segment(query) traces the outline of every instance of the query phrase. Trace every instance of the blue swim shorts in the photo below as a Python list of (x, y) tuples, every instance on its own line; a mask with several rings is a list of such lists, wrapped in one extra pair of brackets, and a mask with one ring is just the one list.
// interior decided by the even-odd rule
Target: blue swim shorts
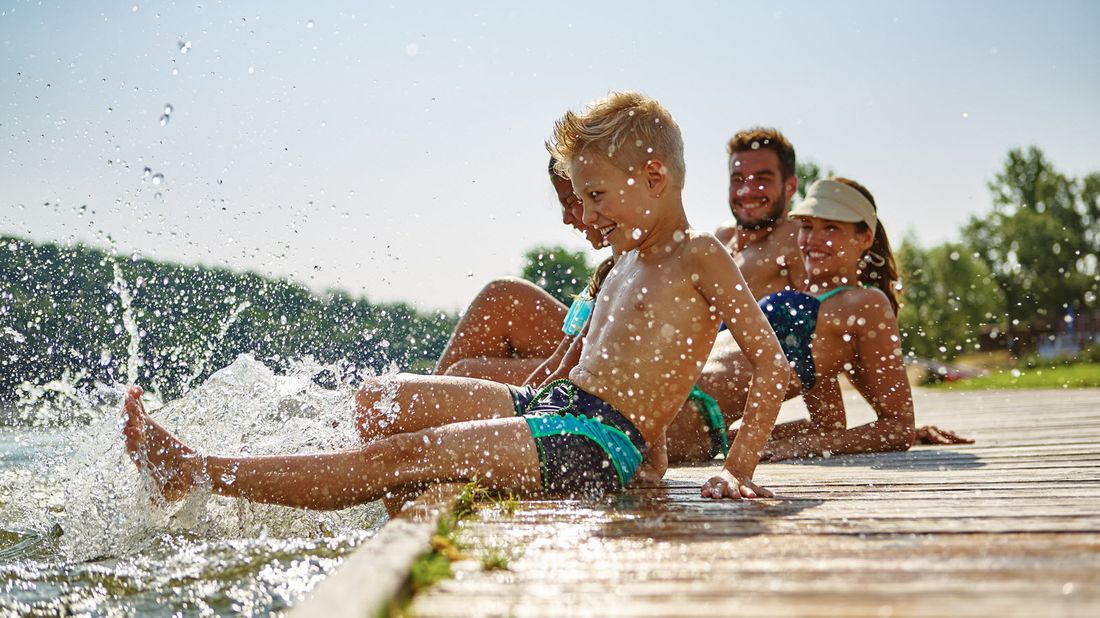
[(566, 380), (559, 380), (538, 391), (531, 387), (509, 387), (518, 416), (523, 416), (528, 423), (538, 450), (543, 489), (549, 494), (596, 497), (623, 490), (634, 477), (647, 449), (645, 442), (637, 428), (623, 415), (610, 405)]

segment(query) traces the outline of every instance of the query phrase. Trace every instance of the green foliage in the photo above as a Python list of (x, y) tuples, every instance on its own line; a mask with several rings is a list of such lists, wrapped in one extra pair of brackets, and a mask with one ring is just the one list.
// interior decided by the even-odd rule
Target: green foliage
[(586, 288), (593, 271), (584, 252), (573, 252), (562, 247), (540, 246), (532, 249), (525, 254), (525, 264), (521, 277), (538, 285), (564, 304), (568, 305), (572, 303), (574, 297)]
[(1100, 175), (1094, 173), (1078, 181), (1057, 172), (1039, 148), (1033, 146), (1026, 150), (1014, 149), (1009, 152), (1002, 170), (989, 185), (993, 198), (993, 213), (972, 218), (964, 230), (965, 239), (986, 264), (1007, 302), (1006, 311), (1010, 325), (1025, 327), (1063, 315), (1069, 305), (1079, 310), (1098, 306), (1097, 291), (1100, 280)]
[(959, 243), (946, 243), (926, 250), (919, 247), (913, 238), (906, 237), (896, 252), (904, 288), (903, 304), (898, 316), (904, 350), (922, 357), (949, 360), (963, 352), (975, 349), (985, 326), (999, 324), (1004, 312), (1004, 301), (1001, 290), (990, 280), (988, 266)]
[(1078, 363), (1078, 364), (1022, 369), (1000, 370), (985, 376), (945, 383), (936, 387), (946, 390), (1020, 389), (1044, 389), (1091, 388), (1100, 387), (1100, 364), (1090, 363)]
[(805, 160), (796, 162), (795, 173), (799, 182), (797, 190), (799, 199), (804, 198), (809, 187), (814, 182), (822, 178), (827, 178), (837, 175), (832, 169), (823, 170), (818, 163), (811, 160)]
[(466, 484), (456, 499), (451, 511), (457, 519), (463, 519), (473, 515), (478, 509), (478, 505), (490, 499), (490, 492), (480, 484), (476, 479)]
[(413, 365), (424, 366), (439, 356), (456, 321), (454, 316), (422, 314), (404, 303), (377, 305), (336, 292), (318, 295), (295, 283), (213, 268), (190, 267), (141, 259), (120, 259), (96, 249), (32, 243), (18, 238), (2, 237), (0, 247), (0, 401), (15, 399), (20, 383), (40, 384), (66, 376), (78, 387), (127, 381), (131, 329), (139, 332), (137, 355), (142, 360), (136, 382), (173, 399), (243, 353), (250, 353), (276, 370), (285, 369), (291, 361), (308, 356), (343, 367), (341, 376), (320, 376), (326, 383), (352, 377), (361, 369), (381, 370), (393, 363), (403, 370)]
[(453, 573), (450, 559), (443, 555), (433, 551), (421, 555), (410, 567), (410, 575), (413, 594), (433, 585), (439, 581), (453, 577)]
[(1051, 358), (1045, 357), (1037, 353), (1031, 354), (1019, 359), (1016, 364), (1020, 368), (1034, 369), (1039, 368), (1049, 368), (1080, 364), (1094, 364), (1100, 369), (1100, 344), (1085, 347), (1073, 355), (1064, 355)]
[(489, 547), (483, 554), (481, 558), (481, 563), (482, 569), (486, 571), (503, 570), (508, 570), (510, 560), (507, 555), (499, 549), (494, 547)]

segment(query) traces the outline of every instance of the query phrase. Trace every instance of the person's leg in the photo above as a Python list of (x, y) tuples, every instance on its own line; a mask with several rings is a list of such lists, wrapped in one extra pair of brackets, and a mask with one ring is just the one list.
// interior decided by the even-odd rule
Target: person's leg
[[(150, 472), (166, 500), (179, 499), (198, 483), (208, 481), (214, 493), (258, 502), (313, 509), (338, 509), (382, 498), (388, 489), (429, 481), (465, 481), (476, 478), (491, 489), (538, 493), (541, 477), (537, 449), (528, 426), (522, 417), (460, 423), (382, 439), (357, 450), (301, 455), (228, 457), (220, 456), (202, 457), (147, 416), (140, 401), (141, 390), (134, 388), (125, 402), (127, 421), (124, 431), (128, 453), (139, 467)], [(507, 395), (500, 405), (511, 406)]]
[(413, 374), (399, 374), (393, 377), (370, 379), (361, 386), (356, 396), (356, 425), (364, 443), (369, 443), (384, 437), (458, 422), (516, 416), (509, 389), (503, 384), (484, 380), (446, 376), (428, 376)]
[[(722, 332), (719, 336), (697, 381), (698, 387), (717, 401), (727, 428), (742, 416), (752, 376), (752, 368), (727, 333)], [(711, 459), (712, 445), (707, 425), (697, 403), (690, 400), (685, 403), (666, 433), (668, 457), (670, 462), (703, 461)]]
[(456, 327), (437, 365), (435, 373), (443, 374), (461, 358), (548, 358), (563, 337), (560, 328), (568, 309), (536, 284), (517, 278), (502, 278), (489, 283), (477, 295)]
[(497, 358), (479, 357), (460, 359), (449, 366), (444, 374), (449, 376), (477, 378), (512, 384), (521, 384), (545, 361), (545, 357), (521, 358)]

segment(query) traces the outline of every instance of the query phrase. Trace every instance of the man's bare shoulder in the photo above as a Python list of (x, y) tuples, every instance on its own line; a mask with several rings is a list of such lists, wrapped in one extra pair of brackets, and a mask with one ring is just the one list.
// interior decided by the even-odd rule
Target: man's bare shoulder
[(731, 220), (723, 223), (718, 226), (714, 234), (717, 239), (725, 246), (730, 246), (736, 237), (737, 233), (737, 226), (735, 221)]
[(798, 250), (798, 237), (800, 225), (797, 221), (793, 219), (786, 218), (778, 222), (770, 236), (770, 239), (773, 243), (781, 245), (786, 249), (790, 248), (796, 251)]
[(725, 252), (725, 246), (717, 236), (708, 232), (692, 229), (688, 229), (686, 233), (684, 245), (683, 249), (690, 253), (707, 253), (719, 251)]

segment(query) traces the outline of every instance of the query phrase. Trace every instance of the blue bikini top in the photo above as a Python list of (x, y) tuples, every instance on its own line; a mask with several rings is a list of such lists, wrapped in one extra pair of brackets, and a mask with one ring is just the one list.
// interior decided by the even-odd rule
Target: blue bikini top
[(563, 323), (562, 330), (567, 336), (575, 336), (579, 334), (583, 328), (591, 313), (594, 303), (594, 299), (585, 297), (576, 297), (572, 304)]
[(762, 299), (759, 304), (765, 316), (771, 325), (788, 360), (801, 380), (803, 394), (811, 390), (816, 381), (816, 370), (810, 345), (815, 332), (817, 319), (821, 303), (828, 298), (853, 286), (841, 286), (816, 297), (802, 292), (786, 290), (772, 294)]

